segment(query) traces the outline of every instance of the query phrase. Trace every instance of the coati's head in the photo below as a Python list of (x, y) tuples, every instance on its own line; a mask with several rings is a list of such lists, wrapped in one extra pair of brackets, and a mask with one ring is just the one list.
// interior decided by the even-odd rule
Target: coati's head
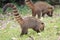
[(45, 27), (44, 23), (42, 22), (40, 26), (40, 30), (43, 31), (44, 31), (44, 27)]
[(50, 17), (54, 16), (53, 15), (54, 7), (52, 6), (50, 7), (48, 7), (47, 11), (47, 15)]

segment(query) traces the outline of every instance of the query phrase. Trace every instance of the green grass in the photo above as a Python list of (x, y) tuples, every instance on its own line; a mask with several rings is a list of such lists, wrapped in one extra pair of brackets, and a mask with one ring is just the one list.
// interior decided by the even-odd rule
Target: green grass
[[(0, 32), (0, 40), (10, 40), (14, 39), (19, 40), (26, 40), (30, 39), (29, 36), (33, 36), (31, 37), (35, 39), (33, 40), (57, 40), (59, 35), (57, 34), (60, 30), (60, 17), (52, 17), (54, 18), (49, 17), (45, 17), (43, 20), (45, 24), (45, 28), (44, 31), (39, 34), (38, 34), (34, 31), (31, 29), (28, 30), (28, 34), (21, 37), (20, 38), (21, 29), (19, 24), (13, 20), (12, 20), (8, 23), (6, 24), (6, 28), (5, 29), (1, 29)], [(24, 8), (18, 7), (19, 13), (23, 13), (22, 14), (24, 17), (26, 14), (30, 14), (32, 12), (28, 9), (27, 9), (26, 5)], [(60, 9), (55, 9), (54, 13), (58, 13), (59, 14), (60, 13)], [(9, 13), (10, 11), (9, 12), (8, 10), (12, 10), (10, 9), (7, 10)], [(14, 27), (12, 26), (15, 25)], [(0, 10), (1, 10), (1, 9), (0, 8)], [(21, 11), (22, 12), (20, 12), (20, 11)], [(28, 12), (29, 11), (31, 12)], [(51, 23), (51, 21), (52, 21), (52, 22)]]

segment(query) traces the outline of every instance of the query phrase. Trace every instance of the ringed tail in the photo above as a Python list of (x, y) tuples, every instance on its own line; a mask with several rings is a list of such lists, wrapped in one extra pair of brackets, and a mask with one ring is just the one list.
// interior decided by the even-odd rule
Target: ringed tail
[(31, 9), (35, 9), (33, 8), (35, 7), (32, 1), (30, 0), (25, 0), (26, 5), (30, 7)]
[(4, 13), (6, 11), (8, 7), (12, 8), (13, 12), (13, 14), (15, 17), (15, 18), (18, 22), (18, 23), (22, 24), (24, 22), (21, 16), (20, 17), (17, 9), (15, 5), (11, 3), (6, 3), (8, 4), (4, 5), (3, 10)]

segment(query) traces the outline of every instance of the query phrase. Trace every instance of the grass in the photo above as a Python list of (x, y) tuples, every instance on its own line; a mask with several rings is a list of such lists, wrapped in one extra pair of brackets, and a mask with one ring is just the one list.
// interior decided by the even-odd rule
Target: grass
[[(28, 30), (28, 34), (23, 36), (24, 37), (20, 37), (21, 30), (20, 25), (16, 22), (15, 21), (15, 20), (8, 21), (8, 23), (6, 23), (6, 28), (4, 29), (0, 29), (0, 40), (14, 40), (12, 39), (17, 40), (27, 40), (32, 39), (28, 36), (30, 36), (35, 40), (57, 40), (59, 36), (57, 33), (59, 33), (60, 29), (60, 16), (58, 16), (54, 17), (50, 18), (52, 17), (45, 17), (43, 20), (45, 24), (45, 28), (44, 31), (39, 34), (38, 34), (34, 31), (31, 29)], [(21, 14), (24, 16), (31, 13), (31, 9), (30, 11), (26, 6), (24, 8), (18, 7), (19, 13), (23, 13)], [(57, 7), (54, 11), (54, 13), (59, 14), (60, 13), (60, 9), (58, 8)], [(8, 9), (7, 11), (11, 12), (12, 11), (8, 11), (12, 9)], [(0, 8), (1, 12), (0, 13), (2, 13), (2, 10)], [(22, 12), (20, 12), (20, 11), (21, 11)], [(10, 17), (9, 16), (9, 18), (10, 18)], [(7, 20), (8, 20), (8, 19), (7, 18)]]

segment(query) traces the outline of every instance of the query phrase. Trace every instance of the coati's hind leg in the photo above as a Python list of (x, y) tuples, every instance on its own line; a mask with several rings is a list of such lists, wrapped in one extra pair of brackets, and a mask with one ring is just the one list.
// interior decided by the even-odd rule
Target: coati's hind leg
[(36, 12), (34, 11), (32, 11), (32, 16), (35, 17), (36, 16)]
[(26, 27), (22, 28), (22, 32), (20, 36), (28, 33), (28, 28), (24, 28)]

